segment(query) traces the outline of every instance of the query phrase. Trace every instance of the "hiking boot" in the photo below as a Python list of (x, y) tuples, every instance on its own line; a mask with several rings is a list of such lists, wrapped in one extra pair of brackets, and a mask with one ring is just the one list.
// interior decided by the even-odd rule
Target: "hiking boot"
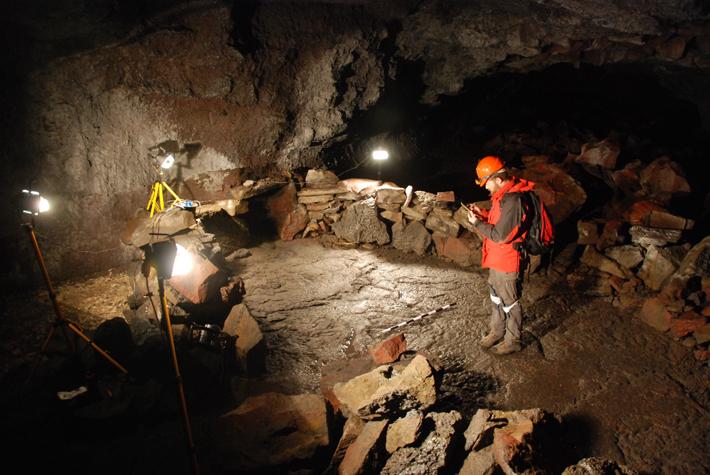
[(494, 345), (499, 341), (501, 340), (502, 336), (503, 335), (499, 336), (492, 333), (489, 333), (489, 334), (482, 338), (479, 342), (479, 344), (482, 348), (487, 349), (491, 348)]
[(496, 345), (491, 348), (491, 352), (498, 355), (505, 355), (520, 351), (523, 348), (519, 342), (513, 341), (504, 340), (504, 341)]

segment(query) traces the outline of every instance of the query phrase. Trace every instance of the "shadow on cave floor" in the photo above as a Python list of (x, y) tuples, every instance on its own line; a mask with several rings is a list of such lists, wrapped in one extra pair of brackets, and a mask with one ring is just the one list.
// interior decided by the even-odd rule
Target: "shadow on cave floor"
[[(479, 348), (476, 342), (486, 330), (489, 308), (487, 277), (480, 269), (459, 267), (431, 256), (420, 257), (390, 249), (326, 249), (314, 240), (264, 242), (250, 248), (251, 255), (233, 265), (247, 286), (244, 301), (259, 323), (268, 344), (265, 374), (247, 380), (210, 352), (184, 346), (179, 350), (196, 442), (205, 473), (219, 473), (214, 426), (217, 416), (237, 406), (245, 397), (271, 389), (291, 394), (318, 393), (322, 371), (331, 363), (365, 353), (367, 348), (384, 337), (382, 329), (451, 302), (456, 306), (403, 328), (409, 349), (421, 351), (439, 363), (444, 371), (438, 409), (458, 409), (467, 420), (480, 407), (508, 410), (541, 407), (560, 416), (563, 423), (560, 450), (566, 462), (593, 455), (614, 459), (646, 473), (694, 473), (709, 469), (704, 445), (710, 428), (707, 417), (707, 369), (693, 360), (689, 350), (600, 299), (574, 295), (564, 287), (564, 272), (532, 275), (523, 296), (528, 336), (522, 353), (498, 358)], [(95, 374), (89, 396), (60, 402), (56, 394), (87, 382), (87, 368), (97, 370), (96, 358), (83, 352), (78, 359), (55, 353), (45, 360), (28, 392), (21, 387), (47, 329), (52, 310), (42, 292), (14, 297), (5, 303), (0, 324), (3, 420), (9, 456), (30, 471), (42, 464), (80, 473), (189, 473), (174, 383), (165, 344), (158, 340), (134, 353), (128, 365), (136, 372), (129, 384), (109, 372)], [(114, 317), (131, 289), (126, 274), (118, 271), (59, 287), (63, 305), (91, 331), (97, 322)], [(100, 404), (107, 391), (122, 395), (123, 406)], [(32, 456), (42, 452), (42, 461)]]

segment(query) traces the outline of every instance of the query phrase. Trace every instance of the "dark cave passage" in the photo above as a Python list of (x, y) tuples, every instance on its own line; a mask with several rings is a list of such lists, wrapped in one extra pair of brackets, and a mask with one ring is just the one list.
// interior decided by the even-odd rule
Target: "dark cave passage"
[[(342, 177), (363, 176), (375, 178), (378, 166), (368, 158), (373, 147), (391, 148), (391, 160), (381, 165), (382, 178), (405, 186), (411, 183), (415, 188), (441, 191), (452, 188), (460, 197), (470, 201), (484, 199), (486, 194), (472, 183), (476, 161), (484, 155), (493, 154), (500, 156), (513, 166), (522, 166), (521, 156), (545, 154), (560, 163), (569, 154), (579, 154), (582, 143), (611, 138), (622, 147), (618, 167), (637, 159), (647, 163), (662, 155), (668, 155), (683, 165), (698, 195), (687, 203), (702, 203), (705, 181), (702, 177), (704, 152), (710, 144), (697, 104), (683, 98), (664, 85), (664, 76), (643, 66), (628, 64), (601, 66), (561, 64), (528, 73), (501, 73), (467, 80), (461, 93), (454, 96), (440, 95), (438, 105), (430, 106), (417, 103), (423, 88), (420, 65), (409, 63), (398, 71), (397, 77), (376, 105), (355, 117), (348, 125), (349, 139), (325, 151), (326, 163), (332, 164)], [(359, 163), (363, 163), (352, 171), (345, 171)]]

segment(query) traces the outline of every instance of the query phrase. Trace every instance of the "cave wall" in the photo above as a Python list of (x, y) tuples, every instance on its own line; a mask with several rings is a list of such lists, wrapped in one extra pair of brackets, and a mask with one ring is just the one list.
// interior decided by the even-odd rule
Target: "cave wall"
[[(435, 105), (443, 95), (459, 94), (466, 79), (504, 71), (531, 72), (559, 62), (599, 64), (641, 62), (705, 73), (710, 65), (710, 37), (706, 12), (698, 1), (646, 1), (642, 9), (630, 1), (575, 1), (381, 2), (371, 1), (289, 2), (217, 1), (183, 2), (164, 0), (149, 8), (130, 1), (133, 11), (109, 1), (87, 4), (36, 2), (10, 18), (3, 37), (18, 48), (4, 54), (15, 70), (7, 78), (1, 104), (10, 112), (4, 123), (3, 189), (10, 192), (29, 183), (46, 194), (58, 205), (40, 224), (49, 270), (61, 278), (119, 265), (132, 257), (117, 239), (124, 223), (146, 202), (155, 173), (147, 156), (148, 148), (166, 140), (199, 144), (199, 152), (179, 168), (180, 179), (216, 170), (245, 169), (244, 177), (320, 165), (322, 152), (350, 138), (348, 126), (354, 116), (376, 105), (388, 87), (398, 87), (398, 64), (421, 64), (423, 88), (419, 102)], [(2, 280), (21, 282), (33, 264), (18, 256), (27, 255), (14, 208), (7, 206), (3, 220), (3, 246), (10, 264)], [(680, 92), (694, 97), (700, 94), (694, 88)]]

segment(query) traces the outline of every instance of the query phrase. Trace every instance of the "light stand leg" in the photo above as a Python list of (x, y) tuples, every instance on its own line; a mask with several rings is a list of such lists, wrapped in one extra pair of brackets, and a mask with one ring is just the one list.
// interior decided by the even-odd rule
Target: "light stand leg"
[[(67, 325), (62, 329), (73, 352), (75, 348), (66, 331), (67, 328), (72, 331), (87, 343), (98, 353), (118, 369), (125, 374), (129, 373), (125, 368), (84, 334), (82, 330), (74, 323), (65, 318), (62, 313), (57, 301), (56, 294), (49, 276), (32, 224), (24, 224), (25, 229), (28, 231), (33, 247), (34, 252), (40, 267), (48, 292), (56, 318), (54, 326), (51, 330), (42, 348), (38, 358), (43, 354), (53, 335), (57, 325)], [(39, 362), (38, 360), (31, 371), (28, 381), (30, 381)]]
[(158, 283), (162, 312), (168, 338), (172, 362), (178, 386), (178, 392), (181, 406), (183, 421), (187, 439), (188, 450), (191, 457), (192, 469), (194, 475), (199, 475), (200, 472), (197, 460), (196, 449), (193, 438), (184, 390), (182, 378), (177, 358), (172, 327), (167, 304), (167, 301), (164, 290), (164, 279), (159, 278)]

